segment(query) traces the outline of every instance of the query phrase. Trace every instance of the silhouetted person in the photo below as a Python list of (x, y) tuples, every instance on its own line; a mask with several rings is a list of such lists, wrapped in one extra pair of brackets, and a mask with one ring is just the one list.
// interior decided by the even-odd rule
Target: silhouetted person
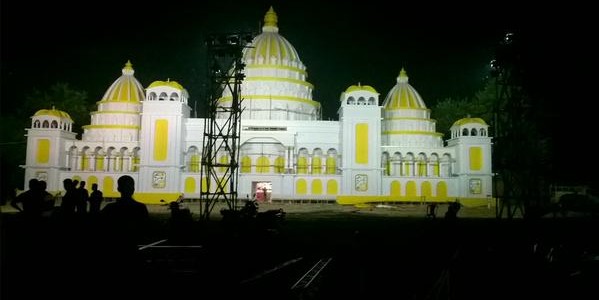
[(103, 267), (107, 269), (107, 273), (114, 274), (114, 289), (120, 293), (125, 292), (134, 292), (139, 291), (134, 280), (138, 279), (142, 276), (141, 267), (142, 261), (138, 250), (138, 246), (143, 240), (144, 234), (147, 229), (149, 218), (147, 207), (143, 204), (133, 199), (135, 187), (134, 179), (131, 176), (125, 175), (119, 178), (117, 182), (117, 189), (121, 195), (115, 202), (107, 204), (100, 212), (100, 216), (103, 226), (102, 232), (106, 235), (102, 246), (106, 248), (101, 253), (102, 258), (106, 260)]
[(445, 218), (450, 220), (457, 219), (457, 214), (461, 207), (461, 205), (456, 199), (456, 201), (449, 204), (448, 207), (447, 211), (445, 214)]
[(67, 178), (63, 180), (63, 186), (65, 190), (65, 194), (62, 198), (61, 205), (61, 211), (64, 216), (70, 216), (74, 214), (76, 206), (77, 200), (76, 190), (72, 179)]
[(11, 202), (10, 205), (20, 212), (27, 216), (40, 216), (43, 210), (43, 200), (42, 195), (40, 191), (40, 185), (38, 179), (31, 179), (29, 182), (29, 189), (15, 197)]
[(432, 218), (435, 219), (436, 217), (436, 215), (437, 203), (431, 203), (427, 205), (427, 212), (426, 217)]
[(53, 195), (48, 192), (47, 191), (47, 185), (46, 181), (40, 181), (38, 182), (39, 186), (39, 192), (41, 196), (42, 202), (42, 212), (44, 213), (51, 212), (54, 208), (55, 203), (55, 199)]
[(89, 199), (89, 194), (87, 190), (85, 188), (86, 182), (82, 180), (79, 184), (79, 188), (77, 190), (77, 195), (76, 210), (79, 215), (85, 215), (87, 212), (87, 203)]
[(92, 190), (91, 194), (89, 198), (90, 207), (89, 212), (90, 214), (95, 215), (99, 214), (102, 201), (103, 201), (103, 194), (102, 192), (98, 190), (98, 186), (96, 183), (92, 184)]

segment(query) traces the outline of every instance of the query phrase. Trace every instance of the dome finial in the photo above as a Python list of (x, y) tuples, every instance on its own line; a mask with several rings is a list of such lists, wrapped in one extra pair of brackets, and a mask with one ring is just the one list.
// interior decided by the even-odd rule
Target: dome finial
[(123, 69), (122, 70), (122, 74), (125, 75), (133, 75), (134, 73), (134, 69), (132, 68), (132, 64), (129, 59), (127, 61)]
[(397, 78), (397, 82), (400, 83), (404, 83), (408, 82), (408, 78), (407, 73), (403, 67), (402, 68), (398, 77)]
[(270, 6), (270, 8), (266, 14), (265, 13), (264, 22), (264, 26), (268, 26), (277, 27), (278, 19), (277, 15), (272, 6)]

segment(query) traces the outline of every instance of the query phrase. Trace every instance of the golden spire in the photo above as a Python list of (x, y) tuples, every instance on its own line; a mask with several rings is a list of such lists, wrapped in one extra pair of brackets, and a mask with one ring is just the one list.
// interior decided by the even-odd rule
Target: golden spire
[(132, 64), (129, 59), (125, 65), (124, 69), (129, 70), (133, 70), (132, 65)]
[(408, 82), (408, 78), (407, 73), (403, 67), (402, 68), (398, 77), (397, 78), (397, 82)]
[(271, 6), (267, 13), (265, 14), (264, 21), (264, 26), (270, 26), (277, 27), (278, 18), (277, 15), (272, 6)]

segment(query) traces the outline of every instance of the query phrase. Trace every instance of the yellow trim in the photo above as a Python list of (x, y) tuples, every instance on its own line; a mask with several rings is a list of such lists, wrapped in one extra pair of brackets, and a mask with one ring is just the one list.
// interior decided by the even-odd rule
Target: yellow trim
[(334, 179), (329, 179), (327, 182), (327, 194), (330, 195), (337, 195), (338, 193), (338, 184), (336, 180)]
[(91, 112), (91, 115), (100, 114), (140, 114), (139, 112), (123, 111), (113, 111), (107, 110), (105, 111), (97, 111)]
[(351, 85), (344, 91), (347, 93), (357, 91), (368, 91), (374, 93), (379, 94), (372, 86), (366, 85)]
[(156, 161), (164, 161), (167, 159), (168, 149), (168, 120), (164, 119), (159, 119), (155, 121), (155, 125), (153, 153), (153, 159)]
[(400, 111), (412, 110), (429, 111), (430, 113), (430, 109), (426, 108), (391, 108), (385, 107), (384, 109), (385, 111), (389, 111), (402, 110)]
[(424, 121), (429, 121), (434, 123), (438, 122), (434, 119), (426, 118), (405, 117), (392, 117), (390, 118), (384, 118), (384, 120), (407, 120)]
[(275, 173), (280, 174), (284, 173), (285, 162), (285, 158), (282, 156), (280, 156), (275, 159), (274, 166)]
[(208, 182), (206, 177), (202, 177), (201, 182), (201, 193), (206, 193), (208, 190)]
[(181, 91), (184, 90), (183, 86), (178, 83), (179, 82), (173, 81), (153, 81), (148, 87), (148, 89), (151, 88), (163, 86), (171, 87), (177, 89)]
[(436, 197), (439, 198), (447, 198), (447, 186), (446, 182), (442, 181), (441, 181), (437, 183), (437, 190)]
[(323, 190), (322, 181), (319, 179), (314, 179), (312, 182), (311, 190), (312, 188), (311, 194), (314, 195), (321, 195)]
[(368, 123), (357, 123), (355, 126), (355, 163), (360, 164), (368, 164), (369, 152), (368, 146), (369, 142), (368, 137), (369, 139), (369, 132)]
[(87, 129), (135, 129), (139, 130), (140, 128), (140, 126), (130, 125), (84, 125), (86, 126), (82, 126), (82, 128)]
[(256, 77), (248, 77), (243, 80), (246, 81), (269, 81), (286, 82), (293, 83), (306, 86), (313, 90), (314, 86), (310, 83), (306, 81), (297, 79), (287, 78), (276, 77), (264, 76), (258, 76)]
[(480, 147), (470, 147), (469, 152), (469, 160), (470, 170), (479, 171), (482, 169), (483, 165), (483, 155), (482, 148)]
[[(421, 201), (420, 199), (403, 197), (383, 196), (359, 196), (339, 195), (336, 199), (336, 203), (343, 205), (351, 205), (372, 203), (389, 202), (417, 202)], [(445, 198), (439, 199), (436, 197), (429, 199), (427, 197), (426, 202), (449, 203), (453, 202), (457, 200), (466, 207), (475, 207), (486, 206), (490, 204), (493, 205), (492, 198), (477, 198), (455, 197)]]
[(320, 157), (317, 156), (312, 158), (312, 174), (322, 174), (322, 161)]
[(270, 8), (265, 15), (264, 20), (264, 26), (270, 26), (277, 27), (278, 18), (277, 15), (272, 6)]
[(401, 183), (398, 181), (395, 180), (391, 182), (390, 196), (394, 197), (401, 196)]
[(401, 168), (402, 172), (402, 176), (411, 176), (411, 167), (413, 164), (412, 160), (403, 164), (403, 168)]
[(441, 137), (444, 135), (441, 133), (435, 132), (415, 131), (383, 131), (382, 135), (383, 134), (388, 135), (397, 135), (401, 134), (406, 135), (426, 135), (437, 136)]
[[(248, 95), (246, 96), (242, 96), (244, 100), (260, 100), (264, 101), (277, 100), (291, 101), (304, 103), (309, 104), (316, 107), (320, 107), (321, 104), (319, 102), (306, 98), (302, 98), (289, 96), (273, 95)], [(232, 101), (232, 96), (221, 97), (218, 101), (220, 103), (228, 102)]]
[(104, 164), (105, 156), (100, 155), (96, 155), (95, 158), (95, 169), (96, 171), (100, 171), (104, 170)]
[(128, 77), (122, 77), (117, 80), (119, 82), (115, 85), (111, 86), (110, 92), (107, 96), (109, 97), (101, 100), (107, 102), (121, 102), (130, 103), (128, 102), (139, 103), (140, 101), (140, 96), (143, 100), (143, 92), (139, 91), (136, 82), (136, 80), (132, 75)]
[(438, 177), (439, 175), (440, 177), (440, 165), (438, 161), (432, 164), (433, 166), (433, 175)]
[(194, 177), (187, 177), (185, 180), (184, 188), (184, 192), (187, 193), (195, 193), (196, 187), (196, 181)]
[(120, 193), (114, 190), (114, 181), (113, 177), (105, 176), (103, 180), (102, 188), (103, 196), (106, 197), (120, 197)]
[[(308, 73), (306, 71), (299, 68), (288, 66), (284, 66), (269, 64), (248, 64), (247, 66), (246, 64), (246, 69), (262, 69), (266, 68), (279, 69), (294, 71), (305, 75)], [(283, 52), (282, 56), (284, 57), (285, 55)], [(280, 48), (283, 50), (284, 48), (285, 47)]]
[(256, 173), (269, 173), (270, 171), (270, 161), (268, 157), (264, 156), (259, 156), (256, 163)]
[(92, 191), (92, 185), (98, 183), (98, 179), (97, 177), (92, 175), (93, 176), (89, 176), (86, 181), (86, 191), (87, 189), (90, 194)]
[(479, 118), (463, 118), (461, 119), (456, 121), (452, 126), (459, 126), (472, 123), (475, 123), (488, 126), (488, 125), (483, 119)]
[(337, 162), (335, 157), (327, 157), (326, 162), (326, 171), (325, 169), (326, 174), (336, 174), (336, 162)]
[(296, 183), (296, 194), (299, 195), (305, 195), (307, 192), (307, 184), (305, 179), (298, 179)]
[[(89, 156), (85, 154), (82, 154), (81, 157), (81, 170), (85, 171), (88, 170), (89, 166)], [(122, 159), (121, 160), (122, 162)]]
[[(220, 157), (219, 162), (219, 163), (224, 164), (229, 164), (229, 157), (228, 155), (224, 155)], [(225, 172), (227, 168), (228, 167), (219, 167), (219, 171), (221, 172)]]
[(297, 168), (297, 174), (307, 174), (308, 168), (308, 162), (307, 157), (305, 157), (301, 156), (303, 157), (298, 157)]
[(425, 197), (425, 199), (431, 199), (432, 197), (432, 187), (430, 182), (428, 181), (423, 181), (421, 185), (421, 196)]
[(49, 116), (67, 119), (71, 121), (73, 121), (72, 120), (69, 114), (63, 111), (59, 110), (58, 110), (53, 107), (52, 109), (42, 109), (37, 111), (34, 115), (35, 116)]
[(200, 172), (200, 155), (198, 154), (194, 154), (191, 156), (190, 163), (190, 171), (195, 173)]
[(165, 200), (167, 203), (170, 202), (176, 201), (181, 195), (181, 193), (134, 193), (133, 198), (137, 201), (147, 204), (161, 204), (160, 200)]
[(45, 164), (49, 162), (50, 154), (50, 140), (48, 139), (38, 139), (37, 145), (36, 158), (36, 162), (39, 163)]
[(413, 181), (408, 181), (406, 185), (406, 197), (417, 197), (417, 187), (415, 182)]
[(420, 161), (417, 161), (418, 172), (418, 176), (427, 176), (428, 171), (427, 168), (426, 162), (422, 160), (418, 160)]
[(248, 156), (243, 156), (241, 160), (241, 168), (240, 173), (251, 173), (251, 158)]
[(134, 172), (138, 172), (139, 170), (139, 165), (141, 161), (140, 157), (138, 156), (134, 156), (132, 159), (132, 171)]

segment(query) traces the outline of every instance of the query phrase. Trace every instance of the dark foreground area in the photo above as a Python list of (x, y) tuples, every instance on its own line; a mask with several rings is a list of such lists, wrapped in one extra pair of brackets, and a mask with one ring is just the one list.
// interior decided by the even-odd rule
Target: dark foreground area
[(136, 299), (239, 297), (275, 299), (407, 299), (593, 299), (599, 296), (596, 283), (599, 278), (599, 241), (596, 234), (598, 220), (587, 218), (565, 218), (528, 220), (462, 219), (452, 220), (379, 216), (358, 214), (320, 212), (288, 214), (283, 224), (272, 226), (250, 222), (226, 225), (219, 221), (201, 224), (196, 222), (174, 226), (165, 216), (154, 215), (147, 231), (137, 244), (111, 240), (101, 225), (91, 220), (25, 220), (15, 214), (2, 214), (2, 272), (1, 285), (2, 299), (65, 298), (97, 299), (132, 297)]

